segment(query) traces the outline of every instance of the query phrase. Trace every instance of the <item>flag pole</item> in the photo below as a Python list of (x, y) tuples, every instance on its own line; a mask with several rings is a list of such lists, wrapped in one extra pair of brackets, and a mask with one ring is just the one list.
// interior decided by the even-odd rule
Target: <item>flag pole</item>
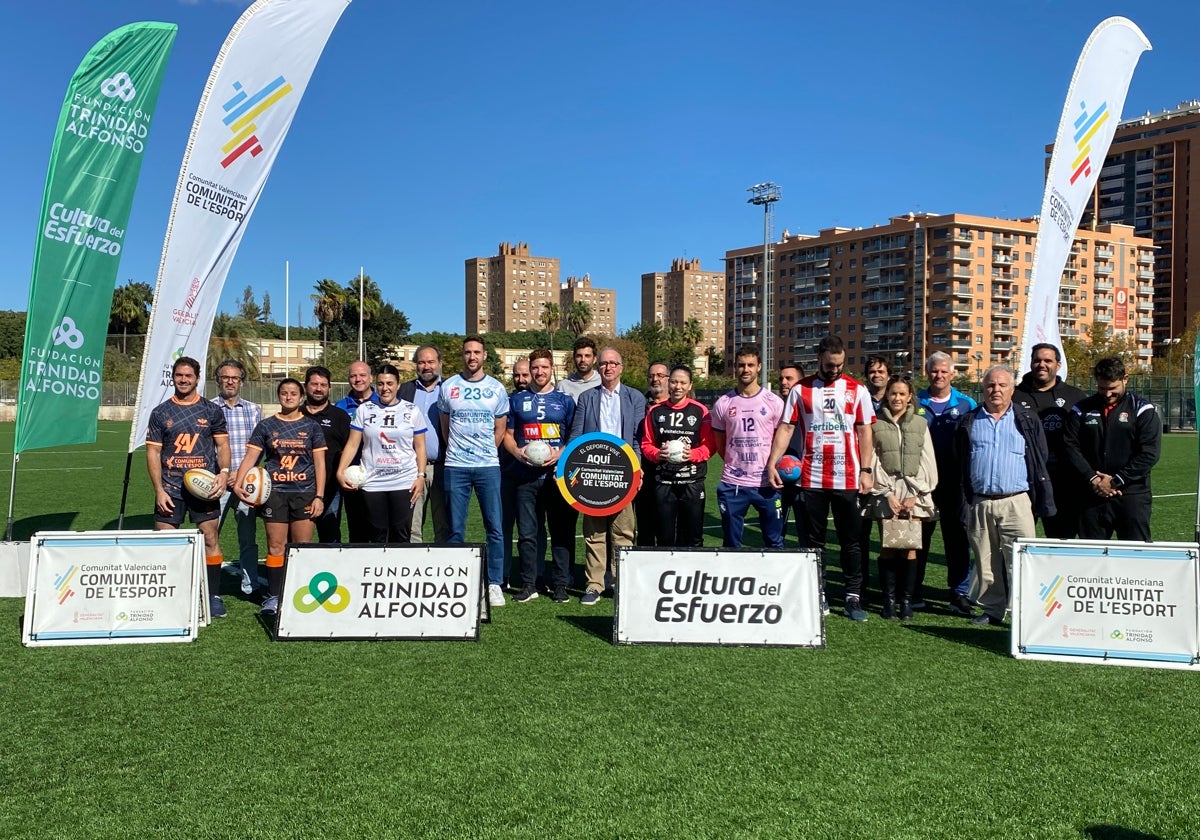
[(19, 461), (19, 453), (13, 452), (12, 470), (10, 480), (10, 488), (7, 519), (6, 541), (13, 541), (14, 512), (15, 484), (17, 465)]
[(289, 311), (290, 307), (290, 261), (285, 260), (285, 370), (284, 374), (286, 378), (289, 374), (291, 358), (290, 353), (290, 335), (289, 331), (290, 323)]
[(358, 337), (358, 353), (357, 358), (364, 361), (363, 329), (363, 325), (364, 281), (363, 283), (364, 274), (363, 267), (360, 266), (359, 302), (358, 309), (359, 318)]

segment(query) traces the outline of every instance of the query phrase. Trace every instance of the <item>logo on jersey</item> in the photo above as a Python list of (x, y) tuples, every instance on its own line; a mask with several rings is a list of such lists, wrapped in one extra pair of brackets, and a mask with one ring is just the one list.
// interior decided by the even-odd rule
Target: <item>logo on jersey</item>
[(457, 386), (455, 386), (450, 389), (450, 399), (456, 399), (460, 398), (460, 388)]

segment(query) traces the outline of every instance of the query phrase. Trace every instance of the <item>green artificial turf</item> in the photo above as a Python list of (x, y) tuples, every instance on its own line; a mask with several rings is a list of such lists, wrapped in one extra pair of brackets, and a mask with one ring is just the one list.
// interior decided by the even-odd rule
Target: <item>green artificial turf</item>
[[(440, 837), (1185, 838), (1200, 835), (1196, 710), (1200, 702), (1200, 675), (1184, 672), (1012, 660), (1007, 629), (975, 628), (935, 607), (944, 600), (944, 569), (932, 562), (926, 579), (932, 607), (907, 626), (873, 616), (861, 626), (835, 614), (827, 620), (827, 650), (612, 646), (610, 600), (593, 609), (538, 600), (495, 610), (479, 642), (273, 643), (228, 574), (229, 617), (204, 630), (195, 644), (23, 649), (19, 642), (20, 599), (0, 599), (0, 688), (6, 731), (0, 758), (0, 838)], [(119, 502), (128, 426), (104, 423), (96, 446), (23, 454), (18, 479), (16, 536), (43, 529), (113, 527)], [(1196, 437), (1169, 436), (1155, 478), (1154, 531), (1159, 540), (1191, 540), (1195, 520)], [(141, 452), (136, 455), (126, 527), (146, 527), (150, 496)], [(0, 449), (11, 448), (12, 425), (0, 428)], [(232, 556), (235, 542), (231, 527), (223, 542)], [(709, 524), (718, 525), (710, 492)]]

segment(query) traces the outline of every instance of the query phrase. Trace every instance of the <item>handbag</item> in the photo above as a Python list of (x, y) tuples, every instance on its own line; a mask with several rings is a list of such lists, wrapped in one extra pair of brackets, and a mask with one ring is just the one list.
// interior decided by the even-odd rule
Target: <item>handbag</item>
[(890, 549), (920, 549), (922, 545), (922, 525), (921, 520), (910, 518), (881, 519), (882, 537), (881, 548)]

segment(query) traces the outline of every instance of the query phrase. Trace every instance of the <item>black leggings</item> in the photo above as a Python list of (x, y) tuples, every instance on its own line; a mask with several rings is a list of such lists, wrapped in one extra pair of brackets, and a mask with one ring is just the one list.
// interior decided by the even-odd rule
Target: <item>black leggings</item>
[(370, 542), (380, 544), (410, 543), (412, 516), (412, 501), (410, 489), (384, 491), (363, 491), (362, 495), (370, 529)]

